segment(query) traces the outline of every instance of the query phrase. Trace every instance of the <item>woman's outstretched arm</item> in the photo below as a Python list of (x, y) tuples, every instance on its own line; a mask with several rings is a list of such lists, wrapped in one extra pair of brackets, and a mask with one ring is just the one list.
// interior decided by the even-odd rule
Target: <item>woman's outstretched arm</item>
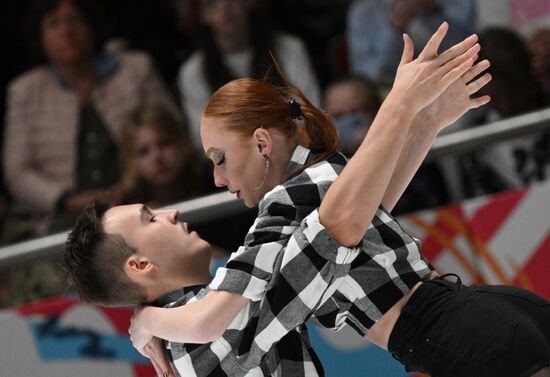
[(404, 49), (393, 87), (380, 109), (364, 140), (355, 154), (341, 174), (328, 190), (320, 207), (320, 221), (334, 238), (343, 245), (350, 247), (356, 245), (361, 241), (386, 193), (388, 187), (400, 160), (401, 154), (406, 144), (413, 119), (444, 92), (451, 84), (467, 72), (472, 66), (477, 53), (475, 45), (477, 37), (471, 36), (457, 46), (438, 56), (437, 51), (446, 33), (448, 25), (444, 22), (431, 38), (417, 59), (412, 60), (414, 48), (412, 40), (404, 34)]
[(453, 123), (470, 109), (479, 107), (489, 102), (490, 96), (471, 98), (474, 94), (491, 80), (491, 76), (488, 72), (474, 80), (490, 66), (488, 59), (476, 64), (465, 74), (448, 87), (443, 94), (414, 118), (395, 170), (381, 203), (386, 210), (391, 211), (403, 193), (424, 160), (436, 137), (442, 129)]

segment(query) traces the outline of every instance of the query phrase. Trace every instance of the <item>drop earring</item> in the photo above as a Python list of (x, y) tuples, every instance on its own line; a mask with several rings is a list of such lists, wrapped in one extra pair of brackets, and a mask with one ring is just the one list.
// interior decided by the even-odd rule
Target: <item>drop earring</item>
[(266, 164), (264, 172), (264, 176), (262, 182), (258, 186), (253, 189), (258, 190), (265, 184), (265, 183), (269, 170), (269, 156), (266, 154), (263, 155), (263, 156), (266, 162)]

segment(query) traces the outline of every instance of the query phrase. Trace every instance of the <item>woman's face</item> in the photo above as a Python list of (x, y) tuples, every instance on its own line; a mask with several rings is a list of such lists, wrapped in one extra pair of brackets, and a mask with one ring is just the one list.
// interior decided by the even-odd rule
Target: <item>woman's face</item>
[(253, 137), (245, 138), (227, 129), (223, 119), (212, 117), (203, 117), (201, 121), (201, 136), (204, 149), (208, 158), (214, 163), (214, 180), (217, 187), (226, 187), (249, 207), (254, 207), (271, 188), (269, 171), (266, 179), (266, 161), (257, 141)]
[(40, 28), (41, 32), (41, 43), (43, 52), (50, 63), (57, 65), (64, 65), (78, 63), (84, 60), (92, 57), (94, 38), (88, 23), (75, 5), (70, 0), (66, 0), (61, 2), (58, 7), (45, 15), (41, 22)]
[(159, 131), (147, 126), (142, 126), (136, 131), (133, 151), (138, 174), (150, 184), (155, 185), (163, 185), (174, 181), (178, 176), (181, 171), (183, 163), (183, 156), (176, 143), (167, 136), (162, 135)]
[(253, 0), (201, 0), (201, 16), (202, 22), (211, 28), (215, 34), (224, 35), (231, 35), (241, 31), (241, 30), (245, 25), (247, 28), (248, 14), (253, 5)]

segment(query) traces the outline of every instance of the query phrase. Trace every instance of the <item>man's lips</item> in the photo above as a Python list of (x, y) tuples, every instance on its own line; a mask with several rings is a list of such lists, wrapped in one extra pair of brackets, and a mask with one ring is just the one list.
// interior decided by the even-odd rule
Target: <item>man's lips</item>
[(186, 222), (182, 222), (184, 223), (180, 223), (183, 230), (187, 233), (189, 233), (188, 223)]
[(230, 189), (230, 193), (235, 194), (236, 194), (237, 198), (241, 199), (240, 198), (240, 190), (232, 191)]

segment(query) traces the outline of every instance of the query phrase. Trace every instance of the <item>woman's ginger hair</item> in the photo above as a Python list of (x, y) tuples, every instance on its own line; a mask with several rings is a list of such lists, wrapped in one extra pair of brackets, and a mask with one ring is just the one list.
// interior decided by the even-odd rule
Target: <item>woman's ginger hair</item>
[[(291, 140), (297, 136), (299, 143), (321, 155), (313, 161), (290, 176), (294, 176), (307, 167), (326, 158), (337, 150), (339, 142), (338, 131), (328, 115), (310, 102), (301, 90), (289, 83), (283, 75), (279, 66), (274, 59), (274, 65), (284, 85), (276, 86), (261, 80), (246, 78), (234, 80), (224, 85), (212, 95), (203, 112), (203, 117), (223, 118), (228, 128), (244, 137), (251, 137), (257, 128), (277, 130), (286, 136), (287, 140)], [(302, 120), (296, 121), (292, 118), (290, 100), (294, 99), (301, 104)]]

